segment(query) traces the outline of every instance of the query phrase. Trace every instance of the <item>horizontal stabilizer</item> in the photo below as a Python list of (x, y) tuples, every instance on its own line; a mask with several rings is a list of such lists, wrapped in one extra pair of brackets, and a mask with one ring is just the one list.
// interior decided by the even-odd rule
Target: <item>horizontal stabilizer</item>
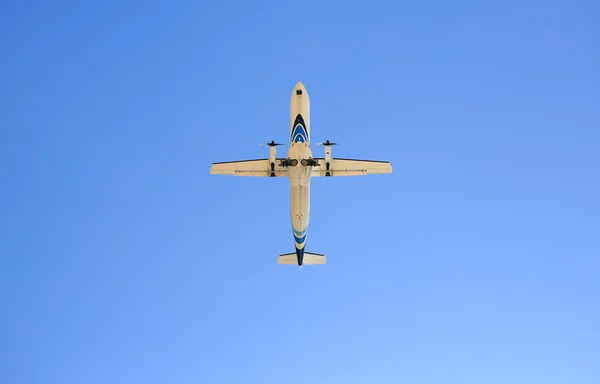
[(278, 256), (278, 264), (291, 265), (296, 265), (298, 264), (297, 257), (296, 253), (290, 253), (288, 254), (283, 254)]
[(307, 252), (303, 252), (300, 260), (298, 260), (298, 253), (293, 253), (283, 254), (278, 256), (278, 264), (287, 265), (317, 265), (326, 264), (326, 256), (322, 254), (311, 253)]
[(315, 265), (326, 264), (326, 256), (322, 254), (318, 254), (305, 252), (304, 255), (304, 264), (311, 265)]

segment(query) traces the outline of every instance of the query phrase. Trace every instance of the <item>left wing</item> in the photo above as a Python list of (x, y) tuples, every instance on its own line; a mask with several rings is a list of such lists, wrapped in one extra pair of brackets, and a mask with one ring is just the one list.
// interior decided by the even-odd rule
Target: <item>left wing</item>
[(374, 174), (383, 174), (392, 173), (392, 164), (388, 161), (366, 160), (333, 158), (327, 161), (323, 158), (314, 158), (319, 161), (320, 166), (313, 167), (312, 176), (356, 176)]
[(281, 159), (276, 159), (276, 161), (271, 164), (268, 159), (254, 159), (252, 160), (235, 161), (225, 162), (217, 162), (212, 164), (210, 168), (210, 174), (219, 175), (247, 176), (262, 177), (274, 177), (287, 176), (287, 168), (279, 166)]

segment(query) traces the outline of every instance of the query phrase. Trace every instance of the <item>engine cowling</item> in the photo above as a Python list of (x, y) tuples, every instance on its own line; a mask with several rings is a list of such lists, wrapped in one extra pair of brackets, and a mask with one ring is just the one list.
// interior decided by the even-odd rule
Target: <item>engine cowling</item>
[(325, 146), (325, 156), (326, 166), (328, 167), (331, 160), (331, 146), (335, 145), (339, 145), (335, 142), (330, 142), (328, 139), (326, 142), (322, 143), (317, 143), (317, 145), (324, 146)]

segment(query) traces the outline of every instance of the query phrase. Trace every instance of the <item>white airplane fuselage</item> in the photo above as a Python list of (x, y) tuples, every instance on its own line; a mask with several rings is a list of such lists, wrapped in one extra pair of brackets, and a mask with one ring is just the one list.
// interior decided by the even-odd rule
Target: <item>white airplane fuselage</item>
[(287, 157), (298, 161), (297, 165), (288, 168), (288, 176), (290, 184), (290, 210), (293, 235), (295, 243), (298, 264), (302, 266), (310, 215), (310, 186), (312, 167), (300, 163), (306, 159), (312, 159), (312, 151), (310, 145), (310, 101), (304, 85), (299, 81), (293, 92), (290, 104), (290, 142)]

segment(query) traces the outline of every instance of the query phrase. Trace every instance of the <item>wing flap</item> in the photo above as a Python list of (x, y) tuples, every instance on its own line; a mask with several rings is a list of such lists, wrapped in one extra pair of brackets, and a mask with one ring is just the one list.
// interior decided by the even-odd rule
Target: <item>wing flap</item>
[(247, 160), (224, 162), (217, 162), (212, 164), (210, 168), (210, 174), (217, 175), (249, 176), (260, 177), (275, 177), (286, 176), (287, 172), (286, 168), (278, 166), (280, 159), (276, 159), (272, 168), (269, 159), (254, 159), (252, 160)]
[(367, 160), (334, 158), (329, 161), (329, 167), (327, 167), (327, 162), (321, 158), (319, 159), (320, 166), (313, 168), (312, 176), (357, 176), (373, 174), (385, 174), (392, 173), (392, 166), (389, 161)]

